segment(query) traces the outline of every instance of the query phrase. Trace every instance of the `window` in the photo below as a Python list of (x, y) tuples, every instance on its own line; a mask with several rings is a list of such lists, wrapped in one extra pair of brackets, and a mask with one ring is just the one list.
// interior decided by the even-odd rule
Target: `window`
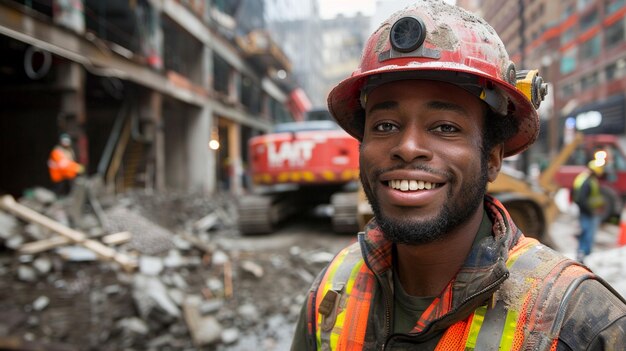
[(576, 64), (577, 48), (575, 47), (570, 49), (563, 53), (563, 57), (562, 55), (561, 60), (560, 68), (561, 74), (566, 74), (570, 73), (576, 69)]
[(592, 12), (580, 18), (580, 31), (583, 32), (592, 27), (598, 23), (598, 12), (595, 8)]
[(584, 76), (581, 80), (581, 89), (584, 91), (596, 87), (598, 82), (598, 72), (594, 72)]
[(561, 20), (565, 20), (571, 16), (575, 11), (575, 7), (573, 5), (569, 5), (564, 11), (561, 16)]
[(624, 0), (605, 0), (605, 9), (606, 15), (609, 15), (616, 12), (618, 10), (623, 7), (626, 1)]
[(590, 4), (591, 2), (591, 0), (577, 0), (577, 8), (579, 12), (584, 10), (586, 6)]
[(232, 69), (226, 61), (219, 56), (214, 54), (213, 59), (213, 86), (214, 90), (228, 95), (229, 89), (229, 85), (231, 73)]
[(566, 99), (574, 95), (574, 84), (570, 83), (571, 84), (565, 84), (561, 89), (561, 97), (564, 99)]
[(570, 42), (574, 37), (574, 35), (575, 31), (573, 27), (571, 27), (561, 35), (560, 41), (561, 45), (564, 45)]
[(623, 19), (613, 24), (607, 28), (605, 33), (606, 47), (609, 48), (613, 47), (621, 43), (625, 40), (625, 36), (626, 18)]
[(626, 76), (626, 59), (622, 58), (613, 63), (608, 65), (605, 69), (606, 80), (609, 81), (620, 79)]
[(596, 57), (600, 54), (601, 48), (601, 39), (600, 35), (595, 35), (594, 37), (581, 44), (580, 49), (580, 55), (581, 59), (591, 59)]
[(259, 86), (253, 82), (251, 78), (242, 75), (242, 79), (240, 80), (241, 102), (248, 110), (250, 113), (257, 114), (261, 112), (261, 90)]

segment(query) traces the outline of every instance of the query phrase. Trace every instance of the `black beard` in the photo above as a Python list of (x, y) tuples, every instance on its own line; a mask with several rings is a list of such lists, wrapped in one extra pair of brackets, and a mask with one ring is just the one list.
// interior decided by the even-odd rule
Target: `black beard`
[(481, 175), (461, 189), (462, 194), (456, 202), (452, 201), (454, 186), (456, 182), (456, 178), (448, 177), (450, 185), (448, 192), (448, 200), (444, 205), (437, 217), (429, 220), (407, 218), (403, 220), (397, 220), (386, 217), (382, 212), (376, 197), (361, 172), (361, 180), (366, 195), (372, 207), (376, 222), (381, 229), (385, 238), (390, 241), (397, 244), (419, 245), (431, 243), (443, 239), (445, 235), (470, 218), (483, 203), (488, 181), (487, 161), (485, 157), (481, 157)]

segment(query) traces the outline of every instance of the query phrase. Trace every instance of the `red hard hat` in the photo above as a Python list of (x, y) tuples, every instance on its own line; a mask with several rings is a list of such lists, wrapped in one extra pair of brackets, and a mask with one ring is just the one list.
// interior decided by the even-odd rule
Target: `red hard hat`
[(362, 130), (353, 119), (365, 116), (362, 110), (369, 91), (379, 85), (392, 81), (411, 79), (422, 79), (449, 82), (467, 90), (483, 100), (492, 110), (501, 115), (511, 115), (520, 121), (519, 132), (504, 143), (504, 155), (509, 156), (522, 152), (534, 142), (539, 132), (539, 121), (536, 109), (547, 91), (546, 86), (535, 71), (516, 72), (514, 64), (510, 61), (504, 45), (493, 28), (482, 19), (458, 7), (434, 0), (422, 0), (394, 14), (373, 33), (366, 43), (359, 67), (349, 77), (338, 84), (328, 95), (329, 110), (341, 127), (358, 140), (362, 140)]

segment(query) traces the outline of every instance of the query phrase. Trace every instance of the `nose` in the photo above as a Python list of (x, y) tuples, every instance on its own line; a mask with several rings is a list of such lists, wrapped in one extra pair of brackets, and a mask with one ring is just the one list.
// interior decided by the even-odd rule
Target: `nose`
[(417, 128), (413, 127), (411, 128), (405, 128), (399, 133), (397, 143), (391, 150), (390, 154), (393, 159), (397, 159), (409, 163), (415, 160), (431, 160), (433, 155), (432, 150), (432, 145), (429, 145), (428, 138), (428, 131), (421, 131)]

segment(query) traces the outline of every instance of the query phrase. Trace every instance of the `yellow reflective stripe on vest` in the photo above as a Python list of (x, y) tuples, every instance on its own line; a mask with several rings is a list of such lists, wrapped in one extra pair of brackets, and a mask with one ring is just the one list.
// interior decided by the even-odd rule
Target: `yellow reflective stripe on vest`
[[(346, 316), (345, 309), (342, 308), (345, 306), (341, 306), (341, 312), (337, 315), (337, 319), (330, 338), (331, 344), (331, 348), (334, 349), (337, 347), (339, 341), (340, 333), (343, 329), (344, 324)], [(356, 280), (357, 275), (365, 262), (361, 261), (355, 265), (351, 272), (350, 277), (345, 287), (345, 294), (349, 296)]]
[[(356, 321), (351, 320), (346, 321), (346, 312), (347, 306), (343, 305), (348, 301), (353, 289), (356, 281), (364, 266), (364, 262), (360, 253), (360, 249), (358, 245), (351, 245), (338, 254), (329, 267), (326, 274), (320, 285), (317, 296), (316, 317), (317, 326), (316, 328), (317, 350), (337, 349), (340, 345), (340, 340), (345, 323), (355, 323)], [(337, 293), (336, 302), (331, 312), (325, 317), (319, 312), (319, 306), (321, 302), (326, 295), (331, 290)], [(329, 318), (329, 320), (325, 322), (324, 318)]]
[[(465, 341), (465, 350), (470, 351), (484, 349), (484, 347), (498, 345), (498, 350), (512, 350), (514, 343), (519, 321), (520, 312), (512, 307), (505, 308), (500, 300), (495, 307), (489, 309), (487, 305), (478, 307), (474, 312), (471, 321), (466, 330), (467, 338)], [(535, 246), (536, 248), (537, 240), (529, 238), (524, 238), (511, 251), (506, 263), (507, 268), (511, 269), (522, 255)], [(488, 319), (487, 326), (485, 326), (486, 319)], [(503, 324), (498, 325), (498, 321)], [(518, 303), (519, 307), (523, 304)]]
[[(346, 249), (341, 252), (336, 257), (331, 264), (322, 283), (323, 284), (322, 289), (319, 290), (316, 300), (320, 303), (328, 290), (332, 287), (332, 282), (336, 272), (339, 267), (344, 260), (349, 251)], [(315, 306), (316, 314), (316, 322), (317, 326), (316, 331), (316, 337), (317, 341), (318, 349), (320, 349), (322, 342), (322, 332), (321, 328), (323, 316), (319, 312), (319, 306)]]
[[(596, 209), (600, 207), (604, 204), (604, 198), (600, 190), (599, 182), (595, 179), (591, 179), (589, 184), (590, 188), (589, 198), (586, 200), (589, 207)], [(585, 199), (579, 199), (580, 189), (585, 181), (590, 178), (590, 174), (586, 173), (581, 173), (575, 178), (573, 186), (574, 190), (574, 199), (579, 202)]]
[(500, 350), (513, 350), (513, 344), (515, 333), (517, 329), (517, 325), (519, 318), (519, 312), (515, 310), (508, 310), (506, 318), (504, 328), (500, 342)]
[(470, 329), (466, 343), (465, 350), (470, 351), (475, 349), (478, 335), (483, 323), (485, 314), (486, 314), (487, 306), (481, 306), (475, 310), (472, 318), (472, 322), (469, 327)]

